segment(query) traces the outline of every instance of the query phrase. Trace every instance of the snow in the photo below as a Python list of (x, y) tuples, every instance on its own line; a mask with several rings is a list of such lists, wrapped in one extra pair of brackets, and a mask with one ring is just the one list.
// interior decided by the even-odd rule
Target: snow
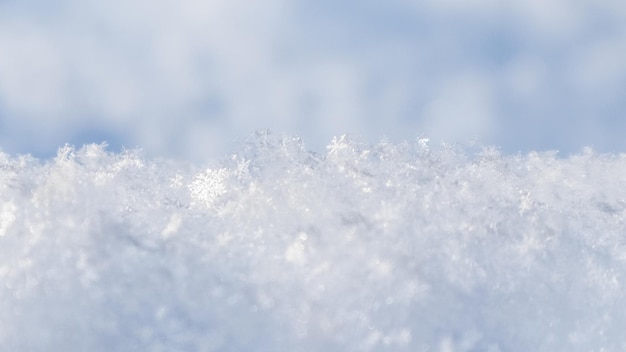
[(626, 318), (624, 281), (626, 273), (626, 155), (595, 153), (589, 149), (564, 159), (553, 152), (505, 155), (492, 147), (431, 146), (425, 138), (396, 144), (384, 141), (372, 146), (346, 136), (335, 138), (324, 153), (309, 152), (300, 139), (259, 133), (222, 161), (209, 167), (143, 157), (140, 151), (108, 152), (105, 145), (60, 148), (54, 160), (0, 154), (0, 351), (564, 351), (614, 351), (626, 349)]

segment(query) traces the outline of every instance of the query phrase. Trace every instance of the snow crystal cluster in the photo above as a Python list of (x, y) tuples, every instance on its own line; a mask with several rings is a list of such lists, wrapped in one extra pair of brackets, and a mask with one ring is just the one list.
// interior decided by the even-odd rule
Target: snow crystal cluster
[(147, 160), (138, 152), (110, 153), (101, 145), (61, 148), (53, 160), (43, 161), (27, 156), (0, 155), (0, 351), (521, 351), (621, 351), (626, 349), (626, 225), (626, 155), (599, 155), (589, 151), (563, 159), (552, 153), (502, 155), (493, 147), (474, 152), (455, 146), (430, 147), (424, 138), (412, 143), (367, 145), (347, 137), (335, 138), (322, 155), (307, 151), (300, 139), (260, 134), (242, 145), (238, 152), (208, 168), (158, 160)]

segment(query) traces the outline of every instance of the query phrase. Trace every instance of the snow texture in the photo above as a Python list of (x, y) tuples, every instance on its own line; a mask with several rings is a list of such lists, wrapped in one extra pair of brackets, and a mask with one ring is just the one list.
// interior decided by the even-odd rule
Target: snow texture
[(241, 145), (240, 151), (211, 168), (143, 158), (138, 150), (111, 154), (103, 144), (61, 148), (53, 160), (43, 161), (27, 156), (0, 155), (0, 351), (592, 351), (620, 351), (626, 349), (626, 290), (626, 155), (596, 154), (590, 150), (564, 159), (551, 152), (502, 156), (495, 147), (475, 152), (456, 146), (431, 147), (423, 137), (414, 143), (366, 145), (345, 136), (332, 140), (324, 155), (307, 151), (300, 139), (260, 133)]

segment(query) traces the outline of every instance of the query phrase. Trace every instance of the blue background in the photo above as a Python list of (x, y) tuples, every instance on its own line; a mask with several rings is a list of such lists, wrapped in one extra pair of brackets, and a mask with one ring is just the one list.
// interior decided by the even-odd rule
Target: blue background
[(0, 1), (0, 148), (7, 153), (29, 153), (43, 157), (54, 155), (59, 146), (107, 141), (113, 150), (140, 147), (149, 155), (200, 161), (221, 157), (235, 149), (236, 143), (259, 128), (301, 137), (309, 149), (322, 152), (333, 136), (349, 133), (373, 143), (384, 137), (395, 142), (427, 135), (431, 140), (463, 143), (472, 140), (499, 146), (506, 154), (534, 150), (559, 150), (563, 156), (579, 152), (585, 145), (603, 153), (625, 151), (626, 109), (626, 8), (621, 1), (521, 0), (332, 1), (240, 0), (222, 1), (179, 0), (41, 1)]

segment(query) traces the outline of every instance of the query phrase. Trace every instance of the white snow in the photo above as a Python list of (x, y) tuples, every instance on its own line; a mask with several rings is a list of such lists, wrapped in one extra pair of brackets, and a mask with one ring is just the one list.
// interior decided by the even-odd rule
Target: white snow
[(626, 316), (624, 283), (626, 272), (626, 155), (597, 154), (590, 150), (564, 159), (551, 152), (503, 156), (494, 147), (475, 152), (457, 146), (430, 147), (424, 138), (413, 143), (365, 145), (346, 136), (334, 139), (323, 155), (307, 151), (300, 139), (259, 134), (226, 160), (209, 168), (145, 158), (138, 152), (109, 153), (103, 145), (61, 148), (53, 161), (0, 154), (0, 351), (556, 351), (618, 351), (626, 349)]

